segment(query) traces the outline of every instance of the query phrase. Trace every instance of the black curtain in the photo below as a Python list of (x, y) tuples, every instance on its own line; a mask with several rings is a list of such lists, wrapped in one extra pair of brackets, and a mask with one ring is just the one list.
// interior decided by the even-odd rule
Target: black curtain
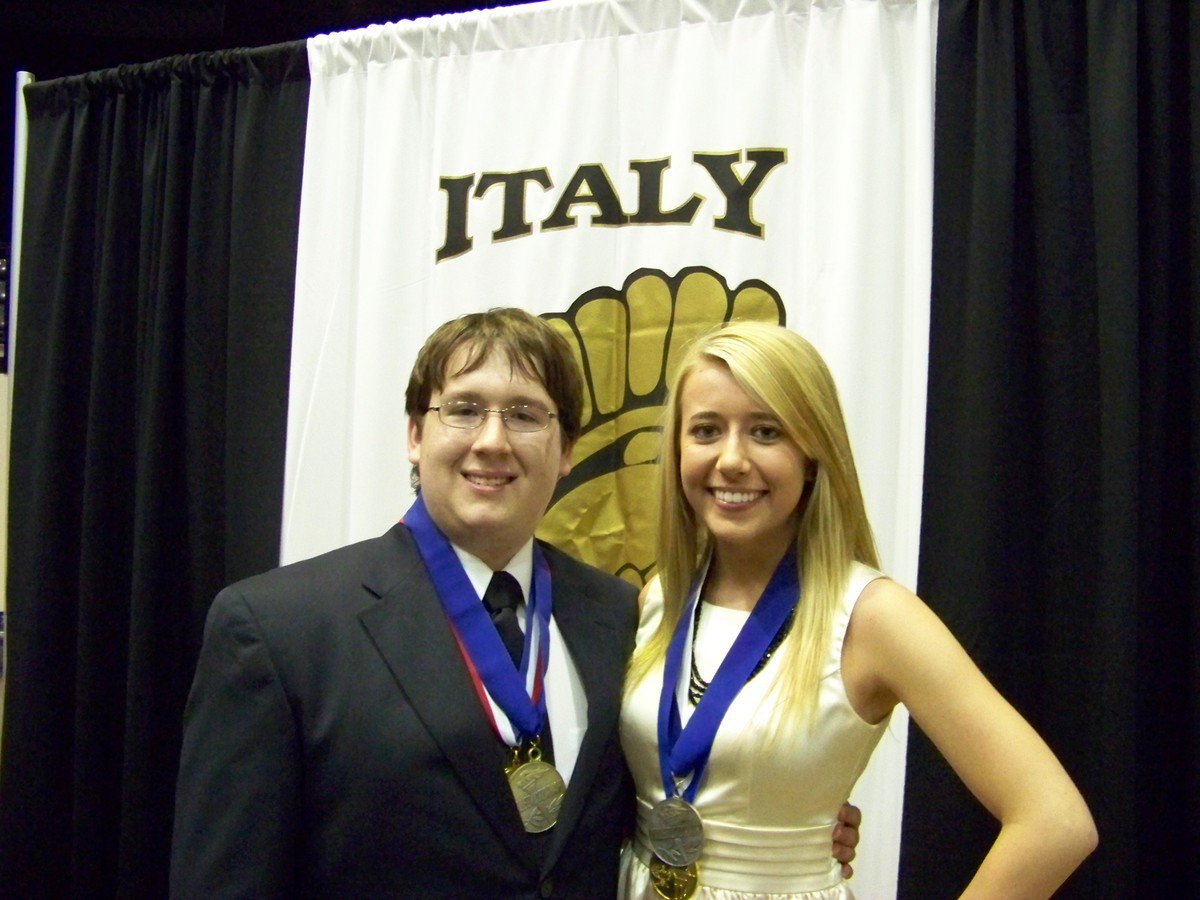
[[(990, 677), (1048, 740), (1086, 795), (1100, 830), (1100, 848), (1062, 891), (1077, 897), (1192, 896), (1200, 895), (1200, 721), (1197, 717), (1200, 653), (1200, 359), (1200, 292), (1196, 265), (1200, 226), (1195, 159), (1200, 140), (1200, 9), (1188, 3), (941, 1), (938, 25), (932, 323), (920, 588)], [(950, 897), (964, 886), (997, 830), (916, 728), (909, 749), (901, 875), (903, 897)]]
[(182, 712), (210, 599), (226, 582), (278, 564), (292, 298), (308, 78), (304, 43), (259, 49), (187, 56), (29, 86), (25, 93), (30, 122), (14, 392), (8, 585), (9, 661), (0, 784), (0, 883), (9, 896), (165, 896)]

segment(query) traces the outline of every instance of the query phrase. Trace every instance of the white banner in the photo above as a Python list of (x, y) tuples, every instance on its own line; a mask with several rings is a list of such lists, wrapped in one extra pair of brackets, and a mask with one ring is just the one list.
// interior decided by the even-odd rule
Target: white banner
[[(645, 502), (664, 372), (686, 337), (731, 315), (784, 321), (819, 347), (837, 378), (884, 567), (900, 581), (915, 585), (922, 481), (931, 230), (933, 76), (936, 15), (935, 0), (804, 2), (797, 0), (566, 0), (384, 25), (310, 40), (311, 89), (300, 225), (283, 530), (285, 563), (385, 531), (411, 503), (402, 393), (418, 349), (434, 327), (453, 316), (493, 306), (516, 305), (551, 317), (577, 348), (591, 392), (575, 465), (540, 534), (574, 553), (638, 582), (648, 572), (654, 515)], [(899, 715), (855, 793), (868, 821), (853, 886), (862, 897), (895, 895), (907, 720)]]

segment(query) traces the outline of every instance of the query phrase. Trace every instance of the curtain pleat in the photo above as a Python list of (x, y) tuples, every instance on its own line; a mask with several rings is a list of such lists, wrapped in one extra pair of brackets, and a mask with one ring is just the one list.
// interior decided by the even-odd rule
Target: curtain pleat
[(225, 582), (277, 565), (297, 222), (308, 85), (305, 44), (179, 57), (29, 86), (29, 147), (11, 461), (8, 688), (0, 783), (0, 867), (5, 891), (24, 896), (165, 896), (181, 717), (210, 599)]
[[(1136, 729), (1137, 807), (1132, 821), (1140, 886), (1147, 885), (1151, 894), (1189, 896), (1200, 894), (1200, 333), (1200, 31), (1200, 10), (1193, 4), (1140, 4), (1140, 114), (1138, 175), (1140, 180), (1138, 346), (1139, 429), (1137, 478), (1138, 642)], [(1164, 821), (1162, 830), (1143, 823)]]
[[(1100, 832), (1100, 849), (1066, 885), (1064, 897), (1189, 896), (1197, 892), (1200, 741), (1195, 698), (1199, 644), (1200, 493), (1197, 489), (1200, 304), (1197, 282), (1196, 115), (1197, 12), (1187, 4), (944, 2), (939, 7), (935, 153), (933, 284), (920, 588), (992, 680), (1050, 743), (1089, 801)], [(963, 888), (996, 834), (996, 825), (965, 790), (917, 728), (910, 739), (901, 870), (901, 896), (952, 896)]]

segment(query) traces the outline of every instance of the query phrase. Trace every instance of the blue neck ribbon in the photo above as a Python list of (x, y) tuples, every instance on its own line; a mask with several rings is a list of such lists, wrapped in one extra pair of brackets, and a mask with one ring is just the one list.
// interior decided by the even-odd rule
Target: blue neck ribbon
[(779, 562), (769, 582), (693, 712), (686, 727), (682, 729), (676, 689), (683, 669), (684, 648), (704, 577), (697, 578), (667, 650), (657, 724), (660, 765), (665, 795), (669, 799), (677, 794), (676, 778), (691, 777), (681, 796), (689, 803), (694, 803), (720, 723), (737, 694), (746, 683), (791, 611), (799, 603), (800, 589), (796, 549), (794, 544)]
[(522, 743), (542, 732), (547, 716), (543, 685), (550, 640), (549, 628), (552, 611), (552, 596), (549, 566), (537, 542), (533, 543), (533, 582), (527, 603), (524, 647), (519, 673), (450, 542), (433, 521), (419, 495), (402, 520), (413, 536), (437, 594), (464, 649), (490, 695), (505, 713)]

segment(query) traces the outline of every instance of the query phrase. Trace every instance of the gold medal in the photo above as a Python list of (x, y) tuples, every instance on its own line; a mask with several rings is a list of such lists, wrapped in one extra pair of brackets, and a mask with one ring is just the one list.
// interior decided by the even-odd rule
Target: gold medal
[(698, 868), (694, 862), (682, 867), (671, 866), (655, 856), (651, 860), (649, 867), (652, 883), (658, 895), (666, 900), (686, 900), (694, 894), (698, 885)]
[(505, 771), (523, 824), (527, 833), (540, 833), (548, 830), (556, 824), (566, 788), (563, 779), (554, 766), (542, 761), (539, 741), (535, 739), (522, 754), (522, 748), (512, 748), (512, 756)]

